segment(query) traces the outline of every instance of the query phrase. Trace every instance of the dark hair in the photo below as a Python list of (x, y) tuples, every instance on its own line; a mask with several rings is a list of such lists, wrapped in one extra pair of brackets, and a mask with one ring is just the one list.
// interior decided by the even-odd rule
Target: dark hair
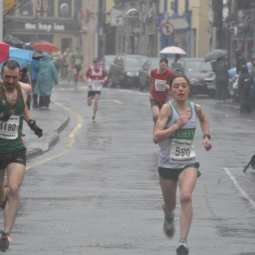
[(6, 67), (11, 70), (16, 70), (14, 69), (18, 68), (20, 73), (20, 67), (19, 63), (14, 60), (8, 60), (4, 62), (2, 67), (1, 71), (3, 74), (4, 68), (5, 67)]
[(160, 59), (159, 63), (164, 62), (168, 65), (168, 59), (164, 57)]
[(94, 58), (93, 61), (93, 63), (99, 62), (99, 58)]
[(190, 85), (190, 83), (188, 79), (185, 75), (176, 75), (172, 77), (171, 76), (170, 83), (170, 88), (171, 88), (173, 83), (176, 78), (184, 78), (186, 81), (189, 87)]

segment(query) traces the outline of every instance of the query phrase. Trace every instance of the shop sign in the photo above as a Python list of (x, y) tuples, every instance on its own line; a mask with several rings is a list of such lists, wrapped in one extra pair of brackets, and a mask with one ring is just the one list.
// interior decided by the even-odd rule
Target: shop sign
[(119, 10), (116, 10), (112, 9), (111, 12), (111, 26), (123, 26), (123, 11)]
[(139, 21), (139, 17), (140, 15), (138, 10), (134, 8), (132, 9), (131, 9), (127, 11), (126, 16), (129, 21), (129, 22), (134, 23), (140, 22)]
[[(38, 24), (38, 29), (44, 31), (50, 32), (51, 31), (63, 31), (65, 30), (65, 26), (60, 24), (55, 23), (51, 24), (44, 24), (40, 22)], [(26, 22), (25, 25), (25, 29), (28, 30), (36, 30), (36, 24), (34, 23)]]

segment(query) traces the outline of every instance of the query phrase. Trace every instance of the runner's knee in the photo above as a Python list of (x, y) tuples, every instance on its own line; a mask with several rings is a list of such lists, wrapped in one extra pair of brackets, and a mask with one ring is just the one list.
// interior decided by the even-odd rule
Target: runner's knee
[(189, 192), (183, 192), (180, 196), (180, 200), (181, 204), (190, 203), (192, 202), (192, 194)]
[(19, 190), (20, 186), (16, 184), (9, 184), (7, 189), (8, 197), (14, 197), (18, 196), (19, 192)]

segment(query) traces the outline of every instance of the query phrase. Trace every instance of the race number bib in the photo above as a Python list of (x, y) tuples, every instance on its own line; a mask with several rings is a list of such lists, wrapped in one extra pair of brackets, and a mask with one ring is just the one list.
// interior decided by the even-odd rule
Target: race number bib
[(79, 59), (75, 59), (75, 65), (80, 65), (81, 64), (81, 60)]
[(18, 136), (18, 131), (20, 116), (12, 115), (8, 121), (7, 122), (3, 121), (0, 121), (0, 138), (14, 140), (12, 139), (16, 139)]
[(165, 91), (165, 89), (166, 81), (162, 80), (155, 79), (155, 90), (158, 91)]
[(92, 90), (101, 90), (102, 85), (100, 81), (96, 80), (95, 80), (93, 81), (92, 82)]
[(175, 164), (186, 164), (193, 163), (193, 161), (196, 155), (195, 154), (194, 148), (192, 144), (192, 141), (187, 140), (173, 139), (173, 141), (171, 146), (170, 157), (170, 161), (168, 162)]

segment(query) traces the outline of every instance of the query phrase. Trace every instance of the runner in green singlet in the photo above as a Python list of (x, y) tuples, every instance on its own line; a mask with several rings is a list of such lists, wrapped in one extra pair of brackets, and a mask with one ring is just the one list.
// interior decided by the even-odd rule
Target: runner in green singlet
[[(0, 85), (0, 205), (4, 210), (4, 228), (1, 232), (0, 241), (0, 250), (5, 252), (9, 248), (9, 244), (12, 240), (10, 236), (18, 211), (19, 205), (19, 190), (25, 174), (26, 156), (26, 148), (24, 147), (21, 135), (23, 124), (23, 119), (27, 122), (30, 127), (38, 137), (42, 137), (42, 130), (37, 126), (35, 121), (31, 117), (30, 113), (25, 103), (27, 98), (27, 94), (29, 91), (26, 84), (20, 84), (19, 80), (21, 76), (20, 67), (16, 61), (12, 60), (8, 60), (2, 65), (1, 76), (3, 81)], [(7, 184), (4, 186), (5, 168), (7, 171)]]
[(83, 64), (83, 56), (81, 52), (81, 47), (79, 46), (76, 47), (76, 51), (72, 56), (72, 65), (74, 69), (74, 78), (75, 86), (76, 86), (78, 79), (79, 74), (82, 66)]
[(212, 147), (210, 142), (209, 127), (209, 123), (207, 117), (203, 112), (200, 105), (187, 101), (190, 90), (189, 80), (184, 76), (174, 76), (170, 81), (170, 92), (174, 101), (164, 104), (160, 111), (158, 120), (155, 127), (153, 137), (153, 141), (160, 144), (160, 153), (158, 163), (158, 170), (160, 178), (160, 183), (164, 201), (162, 205), (165, 216), (163, 228), (167, 236), (171, 238), (175, 235), (174, 216), (174, 210), (176, 206), (176, 196), (177, 186), (179, 183), (180, 191), (181, 214), (180, 219), (180, 240), (177, 249), (177, 255), (187, 255), (189, 252), (187, 245), (187, 239), (191, 224), (193, 212), (192, 207), (192, 193), (196, 183), (197, 178), (201, 174), (198, 170), (199, 166), (193, 144), (196, 127), (196, 120), (199, 119), (200, 124), (203, 134), (203, 143), (204, 147), (208, 152)]

